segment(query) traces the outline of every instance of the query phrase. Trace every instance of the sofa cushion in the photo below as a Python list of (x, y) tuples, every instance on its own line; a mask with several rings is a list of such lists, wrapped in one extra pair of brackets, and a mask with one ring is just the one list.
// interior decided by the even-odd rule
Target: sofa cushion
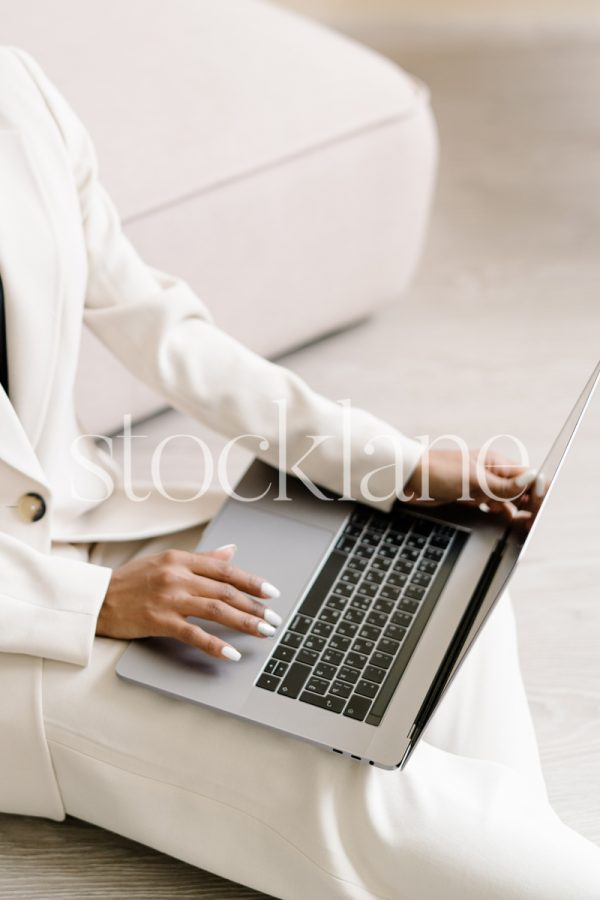
[[(262, 354), (276, 355), (355, 320), (398, 296), (412, 273), (422, 242), (435, 166), (435, 137), (425, 88), (384, 58), (325, 28), (260, 0), (126, 0), (57, 1), (46, 6), (34, 0), (21, 0), (5, 9), (2, 40), (22, 47), (36, 57), (85, 122), (97, 147), (102, 180), (119, 207), (128, 236), (151, 265), (181, 276), (202, 296), (221, 326)], [(162, 401), (127, 374), (91, 335), (85, 333), (78, 386), (78, 410), (86, 428), (96, 433), (117, 429), (126, 411), (138, 418), (159, 408)]]
[(315, 23), (259, 0), (140, 0), (89, 2), (58, 0), (46, 5), (36, 0), (20, 0), (3, 10), (3, 41), (18, 44), (34, 55), (86, 122), (98, 149), (103, 180), (125, 219), (174, 202), (318, 145), (391, 118), (408, 114), (423, 102), (423, 89), (390, 62), (366, 48)]

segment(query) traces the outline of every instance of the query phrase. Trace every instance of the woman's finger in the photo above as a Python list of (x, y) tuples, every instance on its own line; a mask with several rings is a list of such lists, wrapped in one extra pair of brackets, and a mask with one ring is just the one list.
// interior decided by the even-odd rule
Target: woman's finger
[(190, 581), (185, 584), (193, 598), (203, 597), (220, 601), (234, 608), (266, 621), (271, 625), (277, 626), (281, 624), (282, 618), (273, 610), (239, 590), (228, 582), (217, 581), (201, 576), (192, 575)]
[(508, 457), (502, 455), (494, 452), (489, 452), (484, 461), (484, 466), (486, 470), (491, 472), (504, 478), (512, 478), (523, 474), (528, 468), (516, 463)]
[[(276, 632), (276, 627), (268, 622), (261, 616), (250, 611), (238, 608), (225, 601), (212, 597), (197, 596), (188, 598), (178, 604), (178, 612), (187, 617), (192, 616), (210, 621), (215, 622), (238, 631), (260, 637), (273, 637)], [(281, 623), (281, 618), (277, 617)]]
[(166, 632), (167, 636), (175, 638), (204, 652), (211, 656), (236, 662), (241, 658), (241, 653), (231, 645), (214, 635), (208, 633), (199, 626), (185, 620), (177, 618), (172, 621)]
[(230, 562), (202, 553), (189, 553), (189, 568), (194, 574), (215, 580), (229, 583), (239, 590), (252, 595), (266, 598), (275, 599), (280, 596), (280, 591), (273, 585), (264, 579), (234, 566)]

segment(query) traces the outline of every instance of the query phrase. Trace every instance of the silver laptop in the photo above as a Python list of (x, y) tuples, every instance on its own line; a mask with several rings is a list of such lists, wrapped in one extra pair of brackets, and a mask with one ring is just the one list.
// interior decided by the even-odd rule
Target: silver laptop
[[(240, 497), (264, 497), (251, 503), (229, 498), (203, 535), (199, 551), (234, 542), (238, 545), (236, 565), (263, 575), (282, 590), (275, 607), (284, 620), (273, 640), (261, 640), (202, 621), (202, 627), (234, 643), (243, 655), (236, 665), (226, 664), (174, 639), (143, 639), (131, 643), (119, 661), (116, 673), (123, 679), (293, 735), (350, 758), (386, 768), (403, 767), (486, 618), (510, 578), (532, 532), (459, 504), (425, 511), (399, 503), (389, 515), (352, 502), (319, 500), (300, 480), (288, 479), (289, 502), (277, 502), (278, 472), (257, 460), (250, 467), (235, 490)], [(536, 524), (600, 377), (600, 363), (582, 392), (541, 469), (548, 487), (535, 516)]]

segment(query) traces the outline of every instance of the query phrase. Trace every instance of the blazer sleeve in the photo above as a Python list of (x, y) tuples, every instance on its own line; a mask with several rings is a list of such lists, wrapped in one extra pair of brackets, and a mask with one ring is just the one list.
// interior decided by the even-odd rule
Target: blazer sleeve
[(149, 267), (139, 256), (123, 233), (118, 213), (98, 179), (97, 164), (91, 140), (71, 108), (30, 57), (17, 51), (38, 87), (63, 137), (79, 198), (88, 256), (89, 276), (85, 315), (86, 324), (126, 367), (178, 409), (246, 447), (267, 462), (290, 471), (296, 462), (310, 480), (336, 492), (387, 510), (415, 468), (423, 446), (366, 411), (325, 398), (288, 369), (264, 359), (218, 328), (204, 303), (182, 280)]
[(31, 655), (84, 666), (88, 664), (92, 651), (97, 619), (112, 573), (111, 569), (70, 558), (44, 553), (6, 534), (0, 536), (0, 565), (2, 569), (2, 582), (0, 588), (0, 652)]

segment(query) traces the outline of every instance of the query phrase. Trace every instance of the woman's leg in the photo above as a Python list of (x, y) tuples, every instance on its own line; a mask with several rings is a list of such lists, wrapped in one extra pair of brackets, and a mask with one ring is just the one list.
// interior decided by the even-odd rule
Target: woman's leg
[(436, 747), (461, 756), (500, 762), (523, 774), (534, 788), (546, 795), (537, 742), (520, 670), (515, 619), (509, 595), (506, 591), (497, 604), (440, 704), (424, 735), (424, 740)]
[[(473, 651), (404, 772), (388, 772), (342, 759), (313, 746), (209, 710), (183, 703), (117, 679), (113, 670), (125, 644), (98, 638), (91, 663), (85, 670), (49, 661), (45, 666), (45, 718), (51, 753), (68, 812), (195, 864), (282, 898), (401, 898), (409, 900), (521, 898), (597, 900), (600, 895), (600, 851), (561, 823), (531, 777), (530, 766), (512, 765), (504, 735), (514, 703), (522, 704), (522, 683), (509, 672), (516, 662), (511, 646), (510, 614), (491, 619), (478, 647)], [(192, 546), (198, 535), (188, 533), (170, 539), (179, 546)], [(155, 540), (128, 550), (154, 553), (160, 546)], [(511, 726), (511, 740), (520, 745), (521, 716)], [(105, 561), (116, 565), (114, 548), (106, 547)], [(526, 734), (525, 753), (531, 753), (530, 736)], [(487, 715), (488, 706), (498, 710), (498, 717)]]

